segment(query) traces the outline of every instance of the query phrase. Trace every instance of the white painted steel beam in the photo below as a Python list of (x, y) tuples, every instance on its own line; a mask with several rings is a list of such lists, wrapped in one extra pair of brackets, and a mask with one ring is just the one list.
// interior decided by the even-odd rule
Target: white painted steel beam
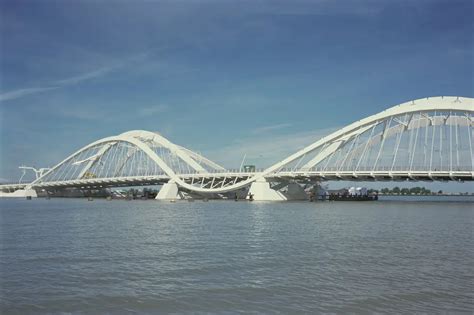
[[(472, 155), (472, 114), (474, 110), (474, 102), (472, 98), (456, 97), (433, 97), (404, 103), (353, 123), (311, 144), (261, 172), (252, 173), (232, 172), (192, 151), (174, 144), (159, 134), (146, 131), (137, 130), (98, 140), (78, 150), (27, 186), (27, 188), (36, 187), (75, 185), (85, 185), (97, 183), (112, 185), (118, 181), (125, 183), (141, 183), (155, 180), (161, 182), (170, 180), (180, 188), (199, 193), (223, 193), (233, 191), (248, 186), (254, 182), (278, 177), (295, 178), (312, 178), (320, 180), (331, 179), (358, 179), (371, 178), (375, 179), (394, 178), (425, 178), (474, 179), (474, 159)], [(108, 169), (104, 178), (96, 178), (81, 179), (110, 148), (119, 143), (127, 143), (143, 156), (149, 158), (164, 174), (159, 176), (137, 176), (142, 173), (130, 171), (131, 176), (106, 178), (109, 174)], [(380, 172), (374, 168), (380, 156), (379, 151), (373, 168), (369, 170), (358, 168), (365, 152), (354, 163), (355, 169), (347, 171), (341, 167), (348, 161), (353, 161), (358, 152), (364, 152), (371, 146), (393, 135), (397, 135), (408, 130), (413, 137), (410, 141), (410, 160), (406, 170), (402, 170), (393, 163), (391, 169)], [(454, 126), (457, 139), (453, 142), (453, 131), (449, 131), (449, 143), (443, 143), (440, 138), (440, 150), (458, 148), (461, 135), (457, 134), (459, 127), (468, 127), (469, 147), (471, 154), (471, 160), (466, 162), (471, 169), (453, 170), (453, 152), (449, 153), (449, 168), (447, 173), (443, 170), (435, 171), (430, 168), (426, 170), (416, 169), (413, 163), (417, 145), (423, 146), (424, 158), (428, 165), (428, 152), (431, 148), (429, 165), (433, 161), (434, 147), (434, 137), (441, 134), (444, 125)], [(102, 146), (93, 158), (89, 157), (79, 162), (88, 162), (74, 181), (66, 179), (68, 174), (59, 176), (58, 181), (47, 181), (48, 176), (55, 173), (61, 167), (95, 146)], [(335, 171), (314, 172), (310, 169), (333, 154), (343, 149), (344, 144), (350, 144), (350, 150), (341, 154)], [(418, 128), (433, 126), (433, 140), (430, 149), (426, 139), (424, 144), (417, 144)], [(153, 149), (153, 145), (158, 145), (178, 157), (178, 169), (168, 165), (166, 160)], [(371, 128), (372, 132), (367, 142), (359, 143), (361, 135), (368, 133)], [(383, 131), (372, 134), (380, 123), (384, 124)], [(305, 158), (309, 159), (299, 170), (298, 167)], [(189, 168), (190, 174), (184, 174), (182, 167)], [(399, 122), (393, 127), (386, 121)], [(290, 168), (292, 172), (283, 172), (284, 168)], [(297, 162), (296, 166), (290, 167), (292, 162)], [(396, 146), (395, 159), (398, 152), (398, 146)], [(440, 114), (431, 117), (432, 112)], [(456, 159), (460, 159), (458, 151)], [(406, 119), (400, 119), (403, 114)]]

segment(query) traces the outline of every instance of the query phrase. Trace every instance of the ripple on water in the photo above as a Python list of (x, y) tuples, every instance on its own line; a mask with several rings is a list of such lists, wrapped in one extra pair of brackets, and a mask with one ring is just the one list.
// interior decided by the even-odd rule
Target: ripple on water
[(175, 203), (104, 201), (85, 202), (81, 200), (0, 200), (1, 222), (0, 234), (1, 310), (5, 313), (157, 313), (266, 313), (270, 312), (299, 313), (330, 312), (334, 313), (401, 312), (409, 313), (474, 312), (474, 246), (472, 229), (474, 218), (472, 203), (381, 202), (373, 203), (313, 203), (179, 202)]

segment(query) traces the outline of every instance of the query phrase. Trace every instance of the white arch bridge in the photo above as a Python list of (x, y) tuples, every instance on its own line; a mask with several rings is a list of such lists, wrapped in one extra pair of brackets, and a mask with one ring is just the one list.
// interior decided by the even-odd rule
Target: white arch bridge
[(15, 185), (4, 185), (0, 187), (4, 191), (18, 189), (53, 189), (69, 187), (90, 188), (163, 184), (157, 199), (172, 199), (190, 195), (211, 196), (224, 196), (237, 193), (246, 195), (249, 188), (257, 200), (283, 200), (291, 198), (303, 198), (304, 192), (302, 186), (328, 180), (347, 180), (354, 181), (387, 180), (468, 181), (474, 180), (473, 127), (474, 99), (462, 97), (431, 97), (401, 104), (374, 115), (355, 122), (313, 143), (263, 171), (247, 172), (228, 170), (197, 153), (175, 144), (156, 133), (145, 131), (131, 131), (96, 141), (78, 150), (30, 183)]

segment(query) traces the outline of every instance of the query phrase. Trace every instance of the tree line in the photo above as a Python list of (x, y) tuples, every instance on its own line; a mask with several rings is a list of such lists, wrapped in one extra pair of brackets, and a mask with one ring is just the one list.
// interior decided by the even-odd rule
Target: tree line
[(441, 194), (443, 193), (442, 189), (437, 192), (432, 192), (431, 190), (424, 187), (423, 187), (401, 188), (397, 186), (396, 186), (391, 189), (387, 188), (383, 188), (379, 190), (369, 190), (369, 193), (379, 193), (386, 194), (407, 195), (428, 195), (437, 194)]

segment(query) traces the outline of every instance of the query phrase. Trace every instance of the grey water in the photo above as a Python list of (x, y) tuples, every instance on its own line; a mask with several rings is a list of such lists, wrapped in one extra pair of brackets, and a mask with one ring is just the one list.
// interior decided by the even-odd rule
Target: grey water
[(443, 202), (436, 201), (394, 200), (371, 202), (296, 202), (274, 203), (219, 201), (176, 202), (103, 200), (68, 199), (0, 200), (0, 313), (10, 314), (76, 313), (85, 314), (173, 313), (177, 314), (294, 313), (366, 313), (375, 312), (398, 313), (472, 313), (474, 309), (474, 205), (469, 197)]

